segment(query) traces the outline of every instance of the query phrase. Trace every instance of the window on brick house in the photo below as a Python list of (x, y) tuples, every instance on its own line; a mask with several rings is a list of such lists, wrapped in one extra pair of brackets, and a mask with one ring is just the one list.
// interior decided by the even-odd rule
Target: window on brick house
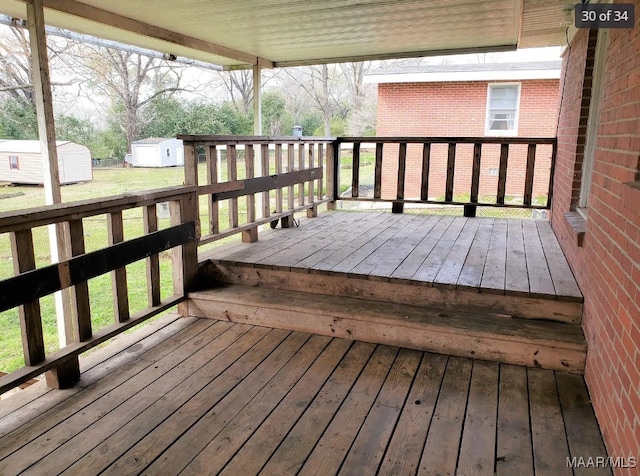
[(486, 122), (485, 133), (488, 135), (517, 135), (517, 130), (520, 93), (520, 83), (509, 83), (507, 84), (489, 84), (488, 89)]
[(19, 160), (17, 156), (9, 156), (9, 162), (10, 170), (19, 170)]
[(591, 185), (593, 168), (595, 157), (597, 133), (597, 127), (599, 119), (600, 103), (602, 95), (602, 82), (604, 69), (606, 58), (606, 52), (608, 40), (608, 29), (598, 29), (598, 34), (594, 59), (594, 63), (590, 102), (582, 166), (581, 175), (581, 182), (580, 193), (578, 203), (578, 210), (586, 219), (588, 204), (588, 199)]

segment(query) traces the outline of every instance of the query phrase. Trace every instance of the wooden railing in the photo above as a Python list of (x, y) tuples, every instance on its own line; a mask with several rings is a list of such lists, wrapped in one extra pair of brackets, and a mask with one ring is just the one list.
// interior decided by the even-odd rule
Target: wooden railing
[[(141, 322), (185, 300), (187, 289), (193, 284), (197, 271), (197, 222), (195, 214), (197, 197), (195, 187), (179, 187), (136, 194), (57, 205), (0, 214), (0, 233), (10, 234), (15, 276), (0, 282), (0, 312), (17, 307), (19, 311), (25, 367), (0, 378), (0, 394), (46, 371), (49, 386), (64, 387), (75, 382), (79, 376), (78, 355)], [(50, 356), (46, 356), (39, 298), (70, 288), (74, 336), (60, 351)], [(71, 257), (53, 265), (36, 268), (33, 228), (54, 224), (65, 227)], [(93, 333), (88, 280), (107, 273), (112, 273), (114, 304), (114, 324), (98, 332)], [(126, 264), (147, 259), (147, 279), (148, 307), (134, 314), (129, 310)], [(85, 253), (85, 236), (82, 219), (103, 214), (107, 215), (109, 247)], [(173, 295), (163, 300), (161, 296), (158, 253), (173, 249)], [(140, 206), (143, 210), (144, 236), (125, 241), (122, 211)], [(170, 227), (159, 231), (155, 204), (169, 201), (170, 213)]]
[[(475, 216), (477, 206), (506, 207), (549, 209), (551, 204), (553, 177), (557, 142), (554, 138), (437, 137), (342, 137), (336, 139), (334, 145), (335, 151), (334, 166), (337, 171), (347, 152), (351, 152), (351, 180), (350, 193), (337, 196), (336, 200), (391, 201), (394, 212), (402, 212), (405, 203), (418, 203), (464, 205), (466, 216)], [(361, 150), (366, 144), (375, 147), (375, 160), (372, 195), (363, 197), (360, 192), (362, 181), (360, 176)], [(417, 184), (413, 197), (407, 194), (409, 177)], [(474, 147), (462, 158), (458, 151), (463, 146)], [(492, 181), (496, 184), (491, 193), (481, 195), (480, 191), (490, 186)], [(441, 187), (434, 186), (436, 172), (441, 172)], [(419, 149), (410, 156), (407, 148), (416, 145)], [(334, 188), (338, 189), (339, 180), (337, 173), (334, 177)], [(494, 149), (490, 158), (485, 150), (493, 145)], [(543, 203), (534, 203), (534, 192), (538, 193), (538, 197)], [(387, 189), (394, 178), (396, 183), (391, 192)], [(456, 187), (456, 181), (459, 177), (465, 185)], [(439, 144), (441, 148), (437, 155), (434, 150)], [(514, 196), (510, 203), (505, 199), (510, 195)], [(520, 151), (513, 151), (518, 147), (526, 147)], [(495, 167), (487, 167), (490, 160)], [(546, 147), (546, 151), (539, 153), (540, 149)], [(514, 185), (518, 190), (513, 193)], [(438, 159), (438, 166), (433, 166)], [(385, 169), (385, 164), (392, 166)]]
[[(203, 245), (241, 232), (243, 241), (252, 242), (258, 240), (258, 230), (260, 225), (280, 220), (284, 228), (292, 225), (294, 212), (307, 210), (308, 216), (316, 216), (317, 206), (333, 197), (333, 188), (325, 189), (324, 178), (333, 174), (333, 139), (323, 138), (297, 137), (180, 136), (184, 144), (185, 172), (185, 185), (196, 185), (198, 195), (206, 197), (206, 212), (201, 215), (202, 222), (209, 224), (203, 228), (199, 243)], [(198, 176), (198, 162), (203, 156), (206, 163), (206, 172), (202, 178)], [(245, 204), (240, 204), (238, 200), (245, 197)], [(225, 213), (228, 217), (226, 223), (222, 218)], [(204, 184), (198, 184), (203, 177)]]

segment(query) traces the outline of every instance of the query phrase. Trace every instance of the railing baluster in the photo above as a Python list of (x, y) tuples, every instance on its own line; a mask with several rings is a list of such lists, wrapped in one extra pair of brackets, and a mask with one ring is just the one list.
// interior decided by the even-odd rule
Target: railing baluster
[[(233, 181), (237, 180), (237, 153), (235, 145), (227, 145), (227, 159), (228, 181)], [(229, 226), (232, 228), (238, 228), (238, 198), (233, 198), (229, 200)]]
[(421, 183), (421, 200), (425, 201), (428, 200), (429, 184), (430, 162), (431, 147), (431, 143), (425, 142), (423, 145), (422, 170)]
[[(254, 168), (255, 161), (253, 144), (247, 144), (245, 147), (245, 157), (246, 179), (252, 179), (255, 175)], [(255, 194), (248, 194), (246, 198), (247, 206), (247, 223), (255, 222), (256, 218), (255, 205)], [(242, 241), (249, 243), (254, 242), (258, 240), (258, 228), (256, 226), (242, 232)]]
[[(313, 143), (310, 143), (308, 149), (308, 163), (309, 168), (315, 168), (315, 148)], [(315, 189), (315, 185), (313, 180), (308, 183), (308, 202), (310, 203), (314, 201)]]
[[(324, 146), (321, 142), (318, 145), (318, 167), (324, 170)], [(324, 193), (323, 180), (322, 178), (318, 180), (317, 195), (317, 199), (321, 201), (324, 197)]]
[[(218, 184), (218, 152), (216, 146), (213, 145), (205, 147), (207, 174), (207, 184)], [(213, 199), (213, 195), (209, 194), (207, 197), (209, 224), (209, 234), (215, 234), (219, 232), (219, 205), (217, 201)]]
[(554, 142), (552, 146), (552, 151), (550, 161), (551, 161), (550, 170), (549, 184), (548, 191), (546, 206), (547, 210), (551, 208), (552, 199), (553, 195), (553, 186), (555, 170), (555, 164), (557, 152), (557, 142)]
[[(146, 261), (147, 285), (147, 293), (149, 306), (156, 306), (160, 304), (161, 300), (160, 272), (159, 263), (159, 258), (158, 254), (152, 254)], [(143, 207), (143, 215), (144, 233), (148, 234), (158, 230), (158, 222), (156, 204)]]
[[(37, 299), (19, 306), (19, 314), (22, 338), (23, 353), (26, 366), (33, 366), (45, 359), (45, 352), (39, 300)], [(35, 269), (36, 266), (32, 232), (30, 228), (10, 233), (14, 272), (17, 275)]]
[(470, 200), (471, 204), (464, 205), (464, 217), (475, 217), (476, 215), (479, 191), (480, 173), (481, 164), (482, 144), (480, 143), (475, 143), (474, 145), (471, 187)]
[(506, 186), (507, 172), (509, 149), (509, 144), (502, 144), (501, 147), (499, 170), (498, 186), (497, 195), (497, 204), (503, 205), (505, 201)]
[(352, 190), (351, 197), (355, 198), (359, 197), (359, 182), (360, 160), (360, 142), (353, 142), (352, 165), (352, 184), (351, 186)]
[[(403, 141), (399, 146), (398, 168), (397, 189), (397, 200), (404, 200), (405, 185), (406, 169), (406, 165), (407, 143)], [(403, 202), (398, 201), (392, 203), (392, 213), (403, 213), (404, 204)]]
[[(298, 143), (298, 170), (303, 170), (305, 167), (305, 143)], [(298, 205), (304, 205), (305, 201), (305, 187), (304, 182), (298, 183)]]
[[(282, 144), (279, 143), (275, 145), (275, 156), (276, 174), (279, 175), (283, 173), (283, 157)], [(282, 213), (283, 209), (283, 191), (282, 186), (276, 190), (276, 213)]]
[[(291, 172), (295, 170), (295, 157), (294, 144), (289, 142), (288, 147), (288, 168), (287, 172)], [(295, 197), (294, 186), (292, 185), (288, 187), (288, 208), (292, 210), (295, 206)]]
[[(91, 309), (89, 296), (88, 283), (85, 281), (75, 285), (72, 289), (71, 293), (72, 307), (72, 312), (75, 312), (77, 325), (76, 336), (78, 341), (82, 342), (88, 340), (92, 337)], [(81, 219), (69, 221), (71, 257), (85, 254), (85, 247), (83, 227), (83, 223)]]
[(532, 195), (534, 179), (535, 164), (536, 150), (536, 144), (531, 142), (528, 146), (526, 169), (525, 187), (524, 194), (524, 206), (531, 206), (532, 200)]
[[(261, 158), (262, 176), (270, 176), (270, 153), (268, 144), (261, 144)], [(270, 216), (271, 212), (270, 193), (267, 191), (262, 193), (263, 217), (265, 218)]]
[[(112, 283), (114, 302), (114, 315), (116, 323), (122, 323), (129, 319), (130, 315), (128, 297), (128, 291), (126, 271), (125, 266), (112, 271)], [(118, 211), (107, 214), (108, 222), (108, 232), (109, 244), (112, 245), (124, 241), (124, 232), (122, 211)]]
[(375, 158), (374, 181), (374, 199), (381, 199), (382, 183), (382, 171), (383, 149), (383, 143), (377, 143), (376, 146)]
[(457, 144), (454, 142), (450, 142), (448, 146), (447, 174), (446, 181), (445, 198), (445, 202), (449, 202), (453, 201), (454, 183), (455, 168), (456, 146)]
[[(172, 249), (172, 257), (173, 279), (174, 294), (185, 296), (195, 283), (198, 272), (197, 241), (192, 241)], [(170, 222), (172, 226), (176, 226), (197, 220), (199, 206), (197, 193), (195, 192), (183, 195), (181, 199), (170, 201)], [(183, 301), (178, 306), (178, 312), (184, 317), (188, 316), (188, 303)]]

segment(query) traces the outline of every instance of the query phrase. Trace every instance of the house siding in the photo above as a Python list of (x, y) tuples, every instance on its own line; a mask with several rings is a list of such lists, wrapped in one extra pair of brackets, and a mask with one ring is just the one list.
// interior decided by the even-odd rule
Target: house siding
[[(640, 179), (640, 2), (636, 0), (636, 23), (634, 29), (614, 29), (610, 31), (603, 80), (586, 230), (582, 247), (578, 247), (575, 232), (563, 215), (575, 208), (579, 194), (597, 32), (582, 30), (578, 32), (565, 54), (561, 81), (563, 85), (558, 134), (558, 149), (552, 213), (552, 226), (575, 274), (584, 296), (583, 326), (588, 344), (585, 377), (609, 455), (613, 457), (639, 457), (640, 437), (640, 191), (626, 184)], [(636, 469), (620, 469), (615, 474), (638, 474)]]
[[(378, 87), (377, 136), (485, 136), (485, 127), (488, 85), (498, 83), (520, 83), (521, 87), (517, 137), (554, 137), (556, 128), (558, 103), (558, 79), (542, 80), (500, 81), (474, 81), (423, 83), (380, 83)], [(484, 145), (481, 169), (480, 196), (496, 196), (500, 148), (496, 145)], [(515, 197), (522, 196), (524, 186), (527, 145), (510, 147), (509, 164), (506, 193)], [(429, 198), (440, 199), (444, 196), (446, 177), (447, 145), (434, 145), (431, 152), (431, 168), (429, 176)], [(409, 145), (408, 149), (405, 188), (405, 198), (420, 198), (422, 152), (421, 147)], [(456, 173), (454, 185), (454, 193), (469, 193), (473, 155), (473, 145), (459, 145), (456, 154)], [(395, 196), (397, 181), (397, 147), (386, 146), (384, 154), (382, 198), (391, 198)], [(551, 146), (539, 146), (536, 158), (540, 172), (535, 175), (533, 196), (544, 196), (548, 189), (551, 150)]]

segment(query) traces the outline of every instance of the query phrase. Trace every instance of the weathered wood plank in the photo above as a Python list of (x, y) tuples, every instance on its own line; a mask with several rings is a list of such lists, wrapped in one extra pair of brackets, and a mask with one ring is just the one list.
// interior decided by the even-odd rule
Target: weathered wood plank
[[(84, 341), (90, 339), (92, 335), (91, 312), (88, 285), (86, 281), (80, 282), (73, 286), (71, 294), (72, 300), (72, 312), (74, 312), (77, 329), (74, 330), (77, 341)], [(71, 256), (77, 256), (85, 253), (84, 234), (82, 220), (74, 220), (69, 222), (69, 242), (71, 250)]]
[(350, 448), (346, 458), (340, 468), (339, 473), (344, 475), (361, 474), (376, 474), (381, 463), (384, 454), (405, 402), (421, 359), (422, 353), (401, 348), (370, 411), (365, 418), (358, 434)]
[(322, 354), (275, 409), (246, 441), (242, 447), (233, 457), (220, 474), (231, 476), (242, 474), (257, 474), (268, 461), (272, 453), (276, 450), (316, 396), (325, 382), (329, 378), (345, 355), (351, 345), (351, 341), (340, 339), (334, 339)]
[(278, 347), (268, 346), (272, 351), (259, 365), (249, 373), (245, 373), (240, 383), (229, 389), (223, 397), (208, 398), (207, 411), (201, 414), (201, 418), (190, 427), (190, 431), (184, 434), (165, 451), (145, 470), (145, 474), (156, 474), (160, 472), (167, 474), (179, 474), (185, 467), (226, 425), (228, 421), (236, 416), (252, 399), (255, 394), (255, 389), (261, 389), (275, 376), (298, 351), (309, 338), (309, 334), (293, 333), (288, 336), (280, 330), (275, 329), (270, 332), (282, 337), (287, 336)]
[(374, 198), (377, 199), (381, 198), (382, 182), (382, 172), (383, 150), (383, 144), (379, 142), (376, 146), (375, 158), (374, 181)]
[[(261, 162), (262, 176), (271, 175), (270, 168), (270, 152), (268, 144), (261, 144)], [(269, 217), (271, 213), (271, 198), (270, 191), (263, 191), (262, 194), (262, 217)]]
[(351, 197), (355, 198), (359, 197), (359, 188), (360, 180), (359, 176), (360, 170), (360, 144), (358, 143), (353, 144), (352, 159), (352, 170)]
[(446, 180), (445, 197), (445, 201), (449, 202), (453, 201), (454, 183), (455, 170), (456, 148), (456, 143), (453, 142), (448, 144), (447, 172)]
[[(252, 144), (246, 144), (245, 147), (245, 169), (246, 179), (253, 179), (255, 176), (255, 152), (254, 148)], [(254, 222), (256, 218), (255, 201), (255, 193), (251, 193), (246, 196), (247, 206), (247, 223)]]
[(215, 200), (217, 201), (234, 197), (249, 196), (253, 194), (287, 186), (291, 186), (322, 177), (322, 170), (318, 168), (289, 172), (271, 176), (247, 179), (241, 181), (242, 185), (233, 190), (217, 192), (213, 194)]
[(545, 257), (535, 221), (523, 221), (522, 224), (525, 250), (525, 254), (529, 280), (530, 294), (536, 296), (555, 296), (556, 294), (550, 272), (548, 263)]
[(478, 202), (478, 198), (480, 177), (482, 148), (482, 143), (475, 143), (474, 146), (473, 158), (472, 175), (471, 186), (470, 201), (474, 203)]
[[(10, 309), (19, 305), (19, 313), (23, 353), (25, 365), (29, 366), (37, 364), (45, 359), (45, 352), (40, 305), (37, 295), (15, 300), (12, 304), (7, 302), (7, 298), (15, 295), (11, 290), (2, 296), (2, 301), (8, 303), (1, 310)], [(14, 272), (16, 276), (35, 269), (36, 265), (32, 231), (28, 229), (10, 233)], [(26, 282), (21, 286), (16, 286), (16, 291), (23, 286), (29, 286)], [(36, 282), (30, 284), (37, 286)]]
[(467, 218), (459, 217), (455, 217), (450, 225), (443, 234), (427, 257), (415, 273), (411, 278), (412, 281), (420, 281), (429, 283), (433, 283), (437, 275), (445, 261), (451, 249), (455, 243), (467, 221)]
[(496, 476), (510, 476), (514, 475), (533, 476), (534, 472), (532, 453), (531, 431), (529, 417), (527, 378), (527, 368), (502, 364), (500, 370), (496, 457)]
[(560, 247), (549, 222), (543, 221), (537, 221), (536, 225), (545, 257), (549, 270), (557, 299), (572, 301), (582, 302), (583, 298), (574, 276)]
[(351, 348), (304, 413), (278, 447), (260, 473), (265, 476), (279, 474), (296, 474), (300, 469), (338, 410), (369, 360), (376, 346), (371, 344), (360, 342), (354, 342)]
[(469, 382), (471, 378), (472, 360), (450, 357), (448, 361), (437, 402), (417, 474), (421, 475), (426, 474), (455, 474), (456, 467), (469, 389)]
[[(112, 278), (113, 306), (115, 323), (120, 323), (129, 319), (130, 315), (128, 297), (128, 290), (126, 270), (124, 266), (114, 269), (111, 274)], [(120, 243), (124, 241), (124, 236), (123, 217), (122, 212), (115, 212), (107, 215), (108, 237), (110, 246)]]
[(477, 229), (476, 234), (457, 281), (457, 288), (460, 289), (470, 288), (479, 290), (481, 282), (493, 227), (493, 219), (482, 219)]
[(443, 286), (455, 287), (458, 280), (466, 259), (469, 254), (473, 242), (480, 222), (476, 220), (467, 220), (459, 235), (453, 244), (443, 263), (434, 279), (434, 285)]
[(466, 474), (494, 476), (496, 437), (496, 429), (498, 398), (499, 365), (493, 362), (473, 361), (473, 367), (466, 413), (457, 468), (457, 474)]
[[(607, 457), (607, 452), (603, 443), (585, 383), (582, 376), (568, 374), (557, 372), (556, 377), (557, 388), (567, 437), (568, 445), (571, 457), (582, 458), (588, 463), (590, 457), (594, 459), (598, 457)], [(599, 467), (577, 467), (573, 469), (574, 475), (580, 476), (601, 475), (612, 475), (611, 468)]]
[[(295, 170), (295, 152), (293, 143), (289, 143), (287, 147), (287, 172), (291, 172)], [(288, 208), (292, 210), (295, 206), (295, 199), (294, 186), (290, 184), (287, 191), (288, 203)]]
[[(229, 182), (238, 180), (237, 169), (237, 150), (235, 145), (229, 145), (227, 148), (227, 179)], [(229, 199), (229, 227), (234, 228), (239, 225), (238, 206), (238, 199), (234, 197)]]
[(497, 195), (497, 204), (504, 204), (505, 200), (506, 183), (507, 175), (508, 160), (509, 148), (509, 143), (501, 144), (500, 160), (499, 165), (499, 173)]
[[(218, 152), (216, 146), (205, 146), (207, 178), (207, 184), (213, 185), (218, 183)], [(209, 221), (209, 233), (213, 234), (218, 233), (220, 229), (219, 218), (219, 203), (214, 199), (213, 194), (207, 195), (207, 205)]]
[(8, 279), (3, 282), (0, 311), (13, 308), (23, 303), (54, 293), (62, 288), (61, 275), (65, 278), (64, 285), (67, 287), (100, 275), (135, 261), (146, 258), (152, 253), (156, 253), (195, 239), (195, 227), (193, 222), (157, 232), (156, 233), (124, 242), (111, 247), (75, 257), (64, 263), (39, 268)]
[[(324, 171), (325, 155), (325, 151), (324, 144), (319, 143), (317, 147), (318, 147), (318, 167)], [(317, 200), (322, 200), (324, 197), (324, 180), (319, 178), (317, 189)], [(326, 176), (327, 180), (329, 179), (328, 171), (323, 173), (323, 175)]]
[(346, 397), (341, 406), (317, 443), (302, 467), (299, 474), (336, 474), (345, 458), (349, 449), (357, 434), (365, 417), (370, 411), (383, 383), (384, 378), (388, 373), (398, 352), (397, 348), (382, 346), (378, 346), (350, 392)]
[(395, 475), (415, 475), (417, 470), (432, 419), (447, 361), (447, 357), (439, 354), (424, 353), (423, 357), (398, 422), (386, 451), (378, 474)]
[(529, 144), (528, 146), (526, 168), (525, 184), (524, 193), (524, 202), (523, 202), (525, 206), (530, 206), (532, 202), (532, 194), (534, 178), (535, 169), (536, 149), (536, 144)]
[[(112, 435), (84, 458), (78, 461), (78, 465), (93, 468), (106, 466), (117, 457), (116, 463), (105, 469), (105, 474), (119, 475), (143, 470), (165, 451), (170, 445), (234, 387), (242, 377), (248, 375), (285, 337), (279, 332), (271, 332), (267, 329), (250, 329), (244, 326), (239, 326), (245, 328), (225, 332), (217, 345), (220, 350), (225, 349), (221, 354), (215, 351), (208, 362), (182, 384), (169, 392), (169, 398), (159, 400), (129, 422), (120, 430)], [(184, 465), (188, 464), (188, 460), (175, 463)], [(258, 342), (262, 343), (262, 347), (254, 347)], [(254, 348), (253, 352), (246, 351)]]
[[(301, 142), (298, 146), (298, 170), (301, 171), (305, 169), (305, 144)], [(305, 183), (301, 181), (298, 185), (298, 205), (303, 205), (305, 202)]]
[(396, 195), (397, 199), (404, 199), (405, 195), (406, 166), (407, 148), (407, 142), (399, 143), (398, 169), (397, 188), (397, 193)]
[(234, 417), (227, 420), (221, 430), (193, 460), (186, 467), (184, 471), (195, 474), (218, 474), (255, 430), (266, 418), (296, 384), (314, 362), (322, 353), (331, 339), (327, 337), (317, 336), (312, 336), (265, 386), (249, 390), (254, 396), (244, 408)]
[(505, 294), (506, 265), (507, 229), (507, 220), (503, 219), (496, 219), (494, 222), (484, 267), (481, 284), (481, 292), (501, 294)]
[[(276, 175), (279, 175), (283, 173), (283, 157), (282, 144), (278, 143), (275, 146), (275, 165)], [(283, 189), (280, 187), (276, 189), (276, 207), (275, 209), (276, 213), (283, 213)]]
[[(161, 300), (161, 284), (160, 279), (159, 254), (152, 254), (147, 258), (146, 265), (148, 306), (155, 306), (159, 304)], [(158, 231), (158, 222), (156, 206), (155, 204), (143, 208), (143, 223), (145, 235)]]
[[(308, 153), (308, 168), (311, 169), (315, 168), (315, 148), (313, 144), (309, 144)], [(315, 184), (313, 179), (308, 182), (308, 198), (307, 196), (308, 203), (314, 202), (315, 192)], [(321, 171), (322, 171), (322, 167), (319, 167)]]
[(505, 280), (506, 292), (515, 295), (529, 295), (529, 278), (527, 268), (524, 244), (524, 239), (521, 220), (508, 219), (507, 233), (506, 270)]
[(431, 143), (424, 143), (423, 146), (422, 167), (421, 176), (421, 200), (426, 201), (429, 197), (429, 183), (430, 165)]
[(528, 369), (528, 383), (530, 402), (530, 417), (532, 434), (533, 456), (536, 476), (568, 476), (573, 474), (572, 469), (568, 467), (566, 457), (569, 453), (563, 418), (557, 391), (556, 381), (553, 373), (538, 369)]

